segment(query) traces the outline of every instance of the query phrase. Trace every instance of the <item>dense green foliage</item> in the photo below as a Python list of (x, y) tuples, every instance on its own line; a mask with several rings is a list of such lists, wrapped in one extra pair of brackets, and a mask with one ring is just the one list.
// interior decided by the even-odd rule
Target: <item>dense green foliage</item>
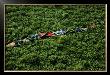
[[(57, 71), (55, 70), (79, 71), (91, 70), (94, 71), (101, 70), (105, 70), (105, 5), (65, 5), (57, 6), (47, 5), (49, 6), (43, 5), (37, 5), (39, 6), (33, 5), (6, 5), (5, 10), (5, 39), (6, 43), (17, 39), (18, 38), (23, 39), (23, 38), (28, 36), (28, 35), (37, 33), (42, 32), (52, 31), (56, 31), (63, 28), (75, 29), (77, 27), (86, 27), (91, 23), (95, 23), (96, 25), (96, 29), (91, 29), (89, 30), (84, 32), (72, 33), (65, 35), (62, 37), (58, 36), (52, 37), (42, 40), (36, 40), (33, 42), (28, 43), (30, 44), (25, 44), (19, 47), (9, 48), (5, 48), (5, 70), (52, 70)], [(59, 44), (54, 41), (62, 41), (62, 44)]]

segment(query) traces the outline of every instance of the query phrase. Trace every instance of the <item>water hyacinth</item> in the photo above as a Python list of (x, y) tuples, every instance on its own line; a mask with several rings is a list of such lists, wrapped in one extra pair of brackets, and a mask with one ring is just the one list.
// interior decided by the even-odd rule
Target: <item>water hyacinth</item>
[[(105, 58), (106, 54), (105, 47), (105, 41), (102, 39), (105, 39), (105, 10), (105, 4), (101, 5), (103, 4), (98, 5), (94, 4), (95, 5), (66, 5), (58, 6), (57, 8), (53, 7), (49, 8), (47, 7), (51, 5), (16, 5), (5, 5), (5, 16), (6, 19), (5, 24), (6, 34), (5, 38), (7, 42), (6, 45), (11, 42), (13, 42), (9, 45), (12, 46), (8, 48), (5, 48), (5, 70), (11, 71), (15, 70), (36, 71), (83, 71), (105, 71), (106, 67)], [(48, 34), (47, 38), (40, 38), (43, 36), (48, 32), (52, 32)], [(12, 48), (10, 48), (13, 46), (17, 44), (17, 41), (20, 46), (19, 46)], [(53, 31), (55, 34), (56, 32), (55, 36), (52, 36)], [(94, 25), (90, 23), (94, 23), (96, 25)], [(15, 42), (14, 40), (18, 39)]]

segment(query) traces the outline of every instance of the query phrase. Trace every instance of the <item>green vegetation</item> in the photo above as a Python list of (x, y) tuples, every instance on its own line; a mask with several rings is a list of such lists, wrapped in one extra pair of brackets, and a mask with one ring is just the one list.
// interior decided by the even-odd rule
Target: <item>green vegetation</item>
[[(6, 43), (18, 39), (16, 38), (22, 39), (28, 36), (28, 35), (37, 33), (41, 32), (56, 31), (63, 28), (75, 29), (77, 27), (86, 27), (92, 23), (96, 24), (96, 29), (89, 29), (88, 31), (75, 33), (70, 33), (62, 37), (58, 36), (52, 37), (46, 39), (40, 40), (36, 40), (33, 42), (28, 43), (30, 44), (25, 44), (19, 47), (9, 48), (5, 48), (5, 70), (34, 70), (39, 71), (37, 70), (56, 71), (65, 71), (63, 70), (72, 71), (100, 71), (105, 70), (105, 5), (63, 5), (59, 6), (45, 5), (6, 5), (5, 10), (5, 39)], [(61, 42), (62, 43), (57, 43), (57, 42)]]

